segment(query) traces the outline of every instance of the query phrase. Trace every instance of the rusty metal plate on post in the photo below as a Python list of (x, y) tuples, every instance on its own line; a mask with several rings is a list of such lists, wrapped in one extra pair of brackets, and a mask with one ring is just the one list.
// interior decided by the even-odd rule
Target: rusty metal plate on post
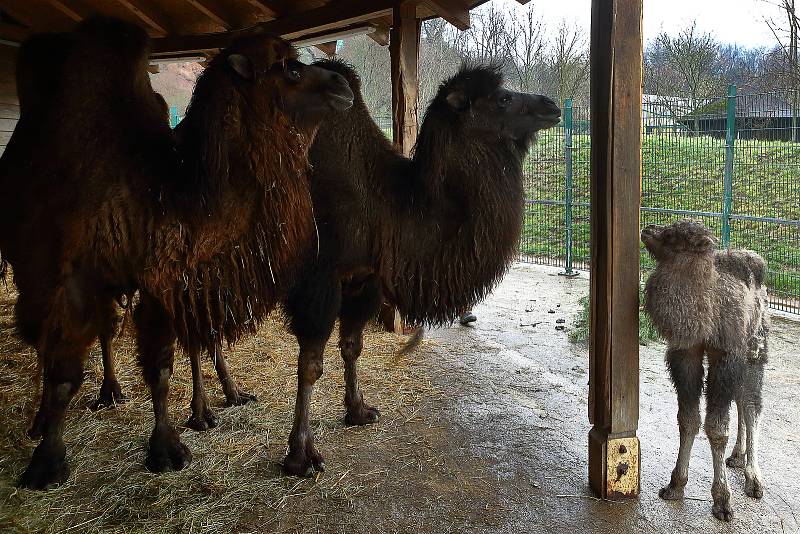
[(638, 496), (640, 483), (640, 456), (639, 439), (635, 437), (608, 439), (606, 446), (607, 455), (606, 460), (606, 498), (611, 499), (615, 498), (634, 497)]

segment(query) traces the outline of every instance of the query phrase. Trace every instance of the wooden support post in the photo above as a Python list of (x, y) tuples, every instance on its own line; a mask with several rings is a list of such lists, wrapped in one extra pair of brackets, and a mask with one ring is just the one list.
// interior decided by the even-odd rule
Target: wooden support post
[[(390, 34), (390, 48), (392, 99), (393, 141), (403, 154), (410, 155), (417, 136), (418, 120), (418, 64), (421, 20), (416, 18), (416, 3), (405, 1), (393, 7), (393, 23)], [(385, 328), (399, 334), (407, 333), (395, 308), (383, 306), (381, 319)]]
[(637, 436), (639, 393), (638, 312), (639, 308), (639, 214), (641, 179), (642, 28), (642, 0), (593, 0), (591, 38), (591, 115), (592, 119), (591, 190), (591, 315), (589, 417), (593, 427), (589, 435), (589, 483), (600, 497), (612, 499), (638, 496), (640, 485), (640, 450)]
[(406, 155), (410, 155), (414, 143), (416, 139), (418, 116), (418, 63), (421, 21), (416, 18), (416, 5), (411, 2), (403, 2), (393, 8), (393, 24), (390, 37), (393, 131), (394, 142)]

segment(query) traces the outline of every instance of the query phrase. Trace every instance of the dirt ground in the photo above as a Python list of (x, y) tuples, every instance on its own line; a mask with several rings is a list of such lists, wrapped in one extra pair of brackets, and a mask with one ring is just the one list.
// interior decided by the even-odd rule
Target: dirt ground
[[(586, 275), (570, 280), (557, 276), (557, 269), (516, 265), (493, 295), (475, 311), (479, 319), (473, 328), (454, 327), (431, 332), (416, 353), (400, 358), (394, 354), (403, 339), (373, 330), (367, 337), (361, 363), (364, 398), (382, 409), (382, 421), (369, 427), (347, 428), (342, 424), (342, 366), (333, 341), (326, 352), (326, 369), (314, 398), (312, 422), (320, 451), (326, 456), (327, 471), (312, 480), (282, 477), (280, 470), (294, 402), (296, 345), (277, 320), (263, 327), (259, 337), (237, 346), (229, 357), (235, 376), (260, 398), (257, 403), (225, 409), (209, 362), (205, 376), (218, 406), (220, 426), (203, 434), (185, 430), (182, 438), (193, 449), (194, 461), (185, 471), (156, 476), (143, 469), (144, 449), (152, 419), (148, 397), (134, 364), (130, 338), (117, 340), (122, 384), (130, 399), (124, 406), (94, 414), (85, 408), (100, 386), (99, 356), (95, 350), (88, 365), (86, 382), (71, 411), (66, 438), (72, 475), (65, 485), (46, 493), (15, 490), (13, 483), (25, 466), (34, 445), (24, 432), (34, 406), (35, 360), (14, 338), (9, 315), (14, 295), (0, 292), (0, 532), (541, 532), (569, 533), (800, 532), (800, 403), (800, 322), (776, 316), (771, 334), (771, 359), (767, 373), (760, 454), (767, 490), (761, 502), (744, 496), (742, 472), (730, 471), (736, 519), (727, 525), (714, 520), (710, 510), (711, 459), (707, 440), (700, 435), (693, 453), (686, 501), (665, 503), (656, 494), (669, 478), (678, 447), (675, 396), (664, 369), (662, 344), (642, 347), (640, 436), (642, 452), (642, 493), (639, 500), (616, 504), (593, 499), (587, 485), (587, 348), (568, 343), (567, 334), (578, 309), (578, 298), (589, 291)], [(188, 366), (180, 356), (171, 393), (172, 416), (178, 421), (186, 420), (191, 387)], [(555, 330), (560, 318), (566, 319), (567, 331)], [(731, 429), (735, 432), (736, 414), (732, 409)]]

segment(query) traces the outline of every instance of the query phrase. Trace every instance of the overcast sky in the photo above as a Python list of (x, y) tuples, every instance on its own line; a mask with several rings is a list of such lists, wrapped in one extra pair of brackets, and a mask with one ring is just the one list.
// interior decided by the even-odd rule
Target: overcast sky
[[(780, 15), (776, 8), (760, 0), (644, 0), (644, 32), (646, 41), (651, 39), (661, 32), (675, 33), (695, 20), (700, 30), (711, 32), (723, 43), (737, 43), (748, 47), (763, 46), (772, 46), (775, 42), (773, 37), (764, 21), (765, 17), (776, 17)], [(590, 8), (591, 0), (531, 0), (535, 11), (540, 14), (545, 21), (556, 23), (562, 19), (576, 22), (588, 31), (590, 20)], [(502, 6), (513, 5), (520, 6), (515, 0), (495, 0), (495, 5)]]

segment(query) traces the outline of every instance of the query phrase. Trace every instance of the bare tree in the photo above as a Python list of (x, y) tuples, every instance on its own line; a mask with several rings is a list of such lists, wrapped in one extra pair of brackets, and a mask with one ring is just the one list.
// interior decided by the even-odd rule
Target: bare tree
[[(694, 131), (699, 133), (699, 124), (698, 109), (723, 93), (725, 84), (721, 74), (720, 64), (721, 44), (709, 33), (700, 33), (694, 23), (673, 36), (666, 33), (659, 34), (648, 49), (645, 60), (645, 84), (647, 93), (672, 97), (679, 95), (689, 97), (679, 106), (669, 106), (676, 119), (684, 118), (686, 112), (694, 114)], [(679, 101), (675, 99), (671, 102), (676, 105)]]
[(509, 30), (505, 35), (506, 39), (506, 50), (510, 57), (509, 68), (512, 74), (512, 83), (519, 91), (532, 92), (540, 89), (543, 84), (542, 78), (544, 73), (543, 58), (546, 42), (543, 25), (535, 15), (532, 7), (528, 7), (523, 17), (510, 17), (511, 23)]
[(562, 20), (551, 43), (544, 55), (544, 64), (548, 83), (546, 87), (548, 94), (558, 98), (559, 104), (568, 98), (581, 100), (588, 97), (589, 71), (589, 54), (588, 43), (583, 31), (574, 25)]
[(777, 8), (780, 13), (779, 18), (770, 18), (766, 21), (778, 44), (777, 49), (781, 54), (781, 60), (776, 73), (788, 89), (792, 108), (792, 128), (794, 140), (800, 141), (800, 123), (798, 116), (800, 109), (800, 18), (798, 14), (796, 0), (763, 0), (767, 3)]

